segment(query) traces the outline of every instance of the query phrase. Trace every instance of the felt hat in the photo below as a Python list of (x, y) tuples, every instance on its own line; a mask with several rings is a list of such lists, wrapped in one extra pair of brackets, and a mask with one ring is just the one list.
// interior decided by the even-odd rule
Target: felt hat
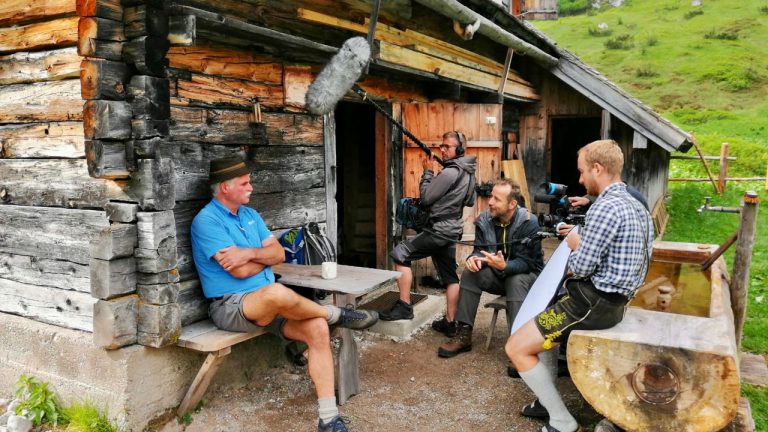
[(209, 182), (211, 185), (229, 180), (243, 175), (250, 174), (250, 172), (245, 163), (240, 157), (230, 157), (229, 158), (215, 159), (210, 161), (210, 173)]

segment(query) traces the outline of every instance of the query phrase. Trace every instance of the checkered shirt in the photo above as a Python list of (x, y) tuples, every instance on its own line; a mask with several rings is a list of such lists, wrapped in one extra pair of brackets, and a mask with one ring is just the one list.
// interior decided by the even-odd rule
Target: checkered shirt
[(581, 238), (579, 245), (569, 258), (569, 269), (577, 277), (590, 278), (596, 288), (604, 292), (617, 293), (630, 297), (639, 286), (643, 284), (650, 261), (654, 231), (652, 220), (648, 212), (641, 203), (628, 194), (625, 183), (619, 182), (610, 185), (601, 193), (586, 214), (585, 225), (580, 232)]

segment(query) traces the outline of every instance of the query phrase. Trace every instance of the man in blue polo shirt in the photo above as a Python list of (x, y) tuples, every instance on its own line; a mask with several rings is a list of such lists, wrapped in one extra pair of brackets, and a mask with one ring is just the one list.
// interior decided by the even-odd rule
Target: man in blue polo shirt
[(263, 328), (284, 339), (304, 342), (308, 345), (309, 374), (315, 385), (319, 407), (318, 431), (346, 432), (345, 422), (339, 415), (334, 394), (334, 370), (329, 333), (329, 324), (355, 329), (368, 328), (377, 322), (378, 314), (371, 311), (344, 309), (331, 305), (319, 305), (277, 282), (270, 266), (284, 262), (284, 250), (268, 229), (258, 212), (247, 206), (253, 188), (250, 183), (250, 172), (243, 160), (235, 157), (210, 161), (210, 181), (213, 198), (195, 217), (191, 229), (193, 256), (206, 297), (210, 299), (209, 314), (217, 327), (228, 331), (249, 332)]

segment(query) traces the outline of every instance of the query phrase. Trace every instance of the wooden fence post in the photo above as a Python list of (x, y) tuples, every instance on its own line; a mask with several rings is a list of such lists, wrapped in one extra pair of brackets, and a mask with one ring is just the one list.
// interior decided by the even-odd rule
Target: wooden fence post
[(721, 144), (721, 148), (719, 168), (718, 183), (718, 187), (721, 194), (725, 192), (727, 175), (728, 165), (728, 161), (729, 145), (727, 142)]
[(731, 301), (734, 317), (734, 326), (736, 341), (740, 350), (747, 302), (747, 295), (750, 277), (749, 273), (755, 236), (759, 198), (755, 191), (746, 191), (743, 197), (743, 204), (734, 260), (731, 285)]

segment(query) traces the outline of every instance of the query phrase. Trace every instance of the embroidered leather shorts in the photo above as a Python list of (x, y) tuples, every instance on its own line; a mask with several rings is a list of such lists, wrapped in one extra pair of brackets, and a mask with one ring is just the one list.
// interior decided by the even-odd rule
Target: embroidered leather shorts
[(628, 299), (624, 295), (613, 293), (607, 293), (597, 290), (590, 281), (578, 279), (567, 279), (564, 284), (567, 294), (534, 318), (537, 327), (545, 340), (544, 345), (545, 350), (551, 348), (552, 342), (562, 343), (566, 341), (571, 331), (576, 330), (596, 330), (610, 328), (617, 324), (623, 319)]

